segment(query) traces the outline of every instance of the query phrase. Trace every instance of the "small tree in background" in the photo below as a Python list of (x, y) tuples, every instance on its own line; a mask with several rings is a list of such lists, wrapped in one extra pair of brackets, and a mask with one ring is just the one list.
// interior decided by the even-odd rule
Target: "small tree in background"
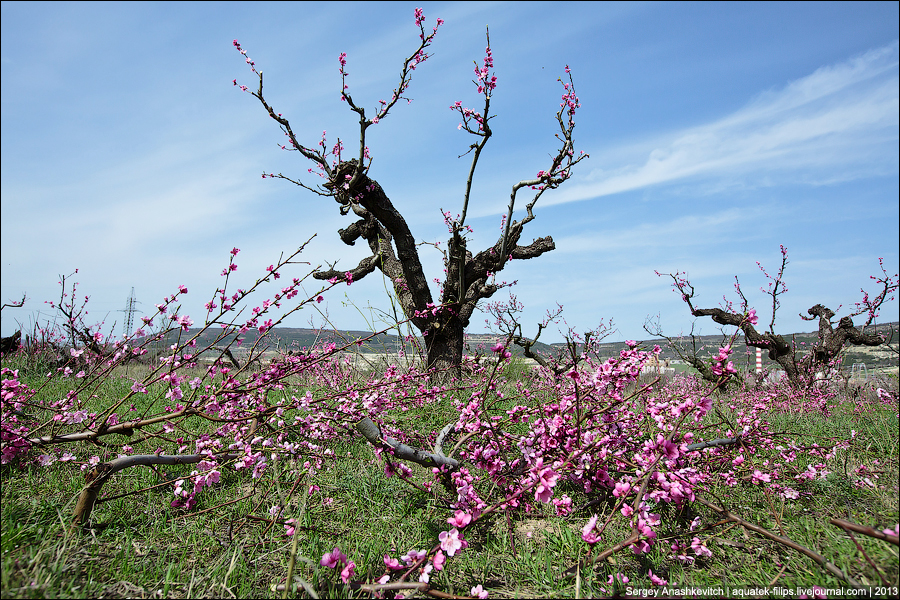
[[(695, 308), (692, 301), (695, 289), (683, 273), (669, 274), (673, 281), (673, 288), (679, 292), (694, 317), (710, 316), (717, 324), (737, 327), (742, 331), (747, 345), (768, 350), (768, 357), (780, 365), (794, 389), (799, 389), (815, 382), (817, 373), (824, 373), (836, 366), (844, 348), (849, 345), (878, 346), (888, 341), (881, 333), (865, 331), (871, 326), (884, 302), (895, 299), (893, 295), (898, 287), (898, 274), (889, 277), (883, 265), (883, 258), (878, 258), (883, 277), (870, 276), (882, 289), (873, 299), (864, 289), (862, 301), (855, 304), (854, 312), (841, 318), (835, 328), (832, 322), (835, 312), (821, 304), (816, 304), (807, 310), (808, 316), (798, 315), (808, 321), (818, 319), (818, 343), (804, 355), (799, 356), (795, 345), (774, 332), (776, 313), (780, 305), (779, 297), (788, 291), (782, 276), (788, 261), (787, 249), (781, 245), (782, 262), (776, 276), (772, 277), (758, 261), (757, 265), (770, 282), (767, 288), (760, 289), (771, 298), (772, 305), (771, 318), (767, 331), (757, 331), (758, 318), (755, 309), (751, 308), (735, 276), (735, 289), (742, 303), (737, 311), (731, 302), (726, 300), (723, 308)], [(707, 369), (700, 369), (705, 378), (713, 380), (724, 374)], [(854, 326), (852, 317), (867, 314), (866, 322), (858, 329)], [(694, 361), (690, 364), (697, 362), (695, 345)], [(731, 347), (724, 349), (726, 357)]]
[[(297, 151), (315, 164), (307, 170), (325, 179), (321, 185), (311, 186), (280, 173), (263, 175), (287, 180), (321, 196), (332, 197), (339, 204), (342, 216), (354, 212), (359, 219), (338, 233), (344, 244), (354, 245), (360, 238), (367, 243), (373, 254), (348, 271), (332, 269), (315, 274), (320, 279), (351, 282), (359, 280), (378, 269), (390, 280), (399, 303), (408, 319), (424, 336), (427, 353), (427, 367), (449, 374), (459, 374), (464, 342), (464, 332), (479, 301), (490, 297), (505, 284), (496, 282), (495, 277), (511, 260), (535, 258), (556, 248), (551, 236), (539, 238), (528, 244), (520, 244), (524, 226), (534, 219), (533, 207), (544, 192), (557, 187), (570, 177), (572, 168), (589, 155), (582, 153), (575, 155), (573, 136), (575, 111), (580, 106), (568, 65), (565, 69), (561, 107), (556, 114), (559, 147), (546, 169), (513, 185), (503, 233), (493, 245), (475, 254), (468, 250), (466, 217), (474, 173), (480, 156), (492, 133), (489, 125), (491, 96), (496, 86), (489, 35), (483, 65), (475, 67), (477, 93), (484, 98), (481, 112), (463, 106), (460, 100), (450, 106), (462, 119), (459, 128), (478, 138), (471, 146), (472, 160), (466, 184), (461, 213), (454, 218), (450, 212), (443, 212), (450, 236), (444, 256), (446, 277), (442, 284), (439, 301), (435, 302), (420, 260), (416, 241), (405, 220), (377, 181), (369, 177), (371, 158), (366, 142), (366, 130), (381, 121), (404, 95), (410, 84), (412, 71), (431, 56), (426, 51), (443, 21), (439, 18), (431, 32), (426, 35), (423, 12), (416, 8), (415, 22), (420, 31), (420, 45), (403, 63), (399, 83), (387, 101), (381, 100), (372, 117), (352, 98), (347, 84), (346, 55), (340, 54), (341, 98), (359, 117), (359, 145), (354, 157), (346, 158), (341, 140), (329, 148), (324, 137), (313, 147), (306, 146), (297, 139), (287, 118), (276, 112), (263, 96), (263, 76), (249, 57), (245, 60), (260, 80), (256, 92), (240, 86), (259, 100), (271, 118), (277, 122), (289, 141), (282, 149)], [(527, 215), (513, 223), (512, 216), (518, 192), (524, 188), (534, 192), (526, 207)], [(234, 45), (246, 58), (246, 53), (235, 39)]]

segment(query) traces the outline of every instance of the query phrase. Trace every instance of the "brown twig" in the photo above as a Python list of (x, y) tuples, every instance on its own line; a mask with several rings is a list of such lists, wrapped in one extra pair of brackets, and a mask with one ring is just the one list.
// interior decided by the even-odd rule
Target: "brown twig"
[(804, 554), (834, 575), (845, 581), (855, 589), (863, 589), (859, 583), (821, 555), (790, 539), (775, 534), (759, 526), (749, 522), (727, 510), (698, 497), (696, 501), (717, 512), (728, 520), (739, 524), (743, 527)]
[(180, 515), (176, 518), (184, 518), (184, 519), (197, 516), (209, 512), (214, 511), (228, 505), (233, 504), (242, 500), (252, 497), (253, 493), (252, 492), (241, 497), (222, 503), (218, 505), (201, 510), (196, 512), (183, 515)]
[(876, 538), (884, 540), (895, 545), (900, 545), (900, 536), (887, 534), (870, 527), (860, 525), (841, 519), (831, 518), (829, 523), (847, 530), (852, 531)]
[(376, 584), (351, 584), (351, 589), (356, 590), (360, 590), (369, 593), (376, 593), (382, 591), (404, 590), (409, 589), (418, 591), (434, 597), (448, 599), (459, 599), (459, 600), (472, 598), (472, 596), (462, 596), (451, 594), (437, 590), (431, 589), (429, 584), (424, 582), (392, 582), (394, 583)]
[(370, 418), (366, 417), (355, 424), (356, 430), (364, 436), (373, 446), (392, 449), (395, 457), (399, 459), (415, 462), (426, 467), (439, 467), (446, 465), (452, 470), (459, 468), (459, 462), (446, 456), (412, 448), (390, 437), (382, 436), (380, 429)]
[(861, 545), (853, 535), (852, 530), (866, 535), (879, 534), (872, 537), (885, 536), (880, 539), (886, 539), (890, 537), (896, 538), (899, 536), (890, 536), (876, 530), (838, 519), (830, 519), (829, 522), (844, 529), (857, 548), (882, 581), (883, 585), (888, 586), (889, 582), (882, 571), (869, 556)]
[(884, 574), (881, 570), (868, 555), (850, 531), (847, 531), (847, 534), (856, 546), (871, 567), (875, 570), (882, 582), (883, 586), (888, 586), (889, 584)]
[(599, 554), (579, 562), (565, 571), (563, 575), (567, 577), (574, 576), (579, 570), (581, 562), (585, 562), (586, 566), (595, 564), (624, 549), (637, 542), (641, 537), (639, 533), (633, 533), (628, 538), (603, 551)]

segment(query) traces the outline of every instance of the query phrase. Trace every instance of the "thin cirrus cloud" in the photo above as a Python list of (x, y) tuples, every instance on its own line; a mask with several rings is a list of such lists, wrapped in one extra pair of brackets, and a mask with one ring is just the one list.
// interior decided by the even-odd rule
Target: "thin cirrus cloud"
[(587, 181), (558, 192), (545, 200), (545, 206), (595, 198), (690, 178), (742, 178), (765, 171), (765, 181), (822, 184), (864, 176), (887, 175), (897, 172), (898, 78), (898, 41), (837, 64), (824, 67), (777, 90), (763, 93), (737, 112), (711, 123), (622, 148), (611, 148), (599, 152), (599, 162), (614, 164), (614, 157), (627, 156), (629, 162), (613, 169), (593, 172)]
[[(681, 248), (692, 245), (708, 245), (713, 237), (734, 238), (736, 227), (748, 220), (757, 220), (764, 214), (772, 215), (772, 211), (779, 209), (767, 206), (765, 207), (751, 207), (731, 208), (711, 214), (697, 215), (689, 215), (653, 223), (644, 223), (628, 228), (615, 228), (583, 234), (562, 237), (558, 239), (558, 254), (577, 254), (589, 252), (593, 255), (606, 252), (614, 253), (622, 248), (631, 246), (635, 240), (641, 240), (640, 247), (634, 250), (644, 254), (659, 248)], [(611, 254), (611, 261), (618, 261), (617, 254)]]

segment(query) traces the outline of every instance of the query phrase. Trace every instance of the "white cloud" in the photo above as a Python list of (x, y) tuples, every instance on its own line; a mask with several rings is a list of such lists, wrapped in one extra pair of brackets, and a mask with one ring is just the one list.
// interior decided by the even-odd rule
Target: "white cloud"
[[(778, 90), (763, 93), (737, 112), (714, 122), (627, 147), (607, 149), (593, 156), (600, 164), (614, 164), (618, 159), (621, 166), (592, 173), (586, 182), (563, 189), (547, 198), (545, 206), (599, 197), (692, 177), (739, 179), (749, 174), (801, 183), (826, 183), (864, 175), (897, 173), (896, 153), (898, 114), (898, 46), (896, 42), (835, 65), (827, 66)], [(622, 155), (631, 161), (621, 165)]]

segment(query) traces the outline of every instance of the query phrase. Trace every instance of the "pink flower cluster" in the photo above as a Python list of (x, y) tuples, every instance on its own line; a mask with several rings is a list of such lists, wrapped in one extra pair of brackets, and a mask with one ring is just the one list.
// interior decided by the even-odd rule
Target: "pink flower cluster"
[(477, 82), (477, 94), (484, 94), (489, 98), (491, 93), (496, 87), (496, 83), (497, 79), (495, 75), (489, 73), (490, 69), (494, 67), (492, 54), (490, 46), (487, 46), (485, 50), (485, 56), (483, 60), (483, 65), (480, 69), (476, 66), (475, 71)]
[(713, 358), (713, 363), (711, 369), (713, 373), (719, 376), (727, 375), (728, 376), (736, 374), (737, 372), (732, 361), (729, 361), (728, 358), (732, 352), (732, 350), (730, 346), (719, 348), (718, 355)]
[(325, 553), (320, 560), (320, 565), (328, 568), (335, 569), (341, 566), (340, 578), (346, 585), (353, 576), (356, 564), (350, 560), (342, 553), (338, 547), (335, 547), (333, 551)]
[[(258, 75), (260, 75), (255, 66), (255, 62), (247, 56), (246, 52), (241, 46), (237, 39), (233, 40), (233, 45), (239, 52), (239, 53), (245, 57), (245, 61), (250, 67), (252, 72)], [(247, 86), (241, 85), (237, 83), (236, 79), (233, 80), (233, 85), (239, 87), (243, 91), (247, 92), (248, 90)]]

